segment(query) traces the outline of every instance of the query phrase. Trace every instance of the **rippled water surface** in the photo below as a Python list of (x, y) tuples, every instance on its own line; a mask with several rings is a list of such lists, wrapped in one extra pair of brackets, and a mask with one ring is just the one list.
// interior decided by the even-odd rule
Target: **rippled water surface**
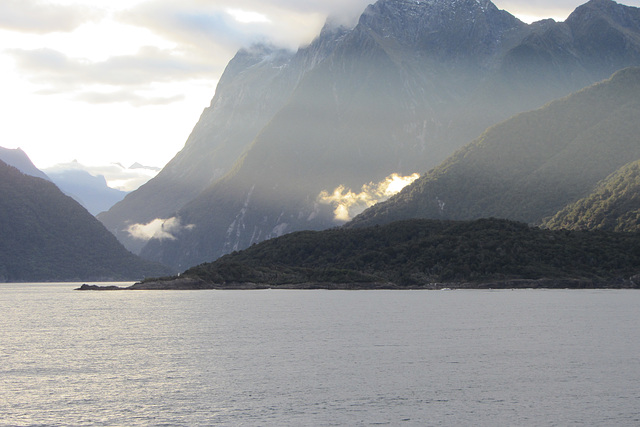
[(416, 425), (471, 426), (518, 425), (640, 425), (640, 291), (202, 291), (76, 292), (73, 284), (0, 284), (0, 425), (128, 425), (200, 426), (209, 425)]

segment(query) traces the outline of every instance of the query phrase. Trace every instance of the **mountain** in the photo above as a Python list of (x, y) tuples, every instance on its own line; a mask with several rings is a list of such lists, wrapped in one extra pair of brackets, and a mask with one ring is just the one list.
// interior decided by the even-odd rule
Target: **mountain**
[(165, 274), (169, 271), (166, 267), (143, 260), (127, 251), (103, 225), (74, 200), (64, 194), (51, 182), (23, 174), (19, 170), (0, 161), (0, 281), (34, 281), (135, 280), (151, 275), (155, 276)]
[[(334, 215), (337, 205), (321, 196), (337, 189), (356, 189), (381, 181), (393, 174), (408, 175), (434, 167), (492, 125), (523, 111), (528, 111), (611, 75), (619, 66), (640, 64), (640, 30), (638, 9), (603, 0), (594, 0), (578, 8), (564, 24), (548, 21), (527, 25), (486, 0), (427, 1), (381, 0), (366, 9), (354, 29), (324, 32), (309, 46), (287, 57), (282, 69), (260, 59), (279, 78), (250, 78), (262, 72), (255, 61), (243, 62), (244, 50), (229, 65), (212, 102), (227, 114), (246, 119), (244, 107), (266, 111), (263, 121), (241, 120), (243, 128), (251, 128), (245, 137), (228, 140), (234, 154), (224, 157), (227, 168), (221, 174), (203, 173), (204, 178), (194, 187), (182, 176), (190, 173), (203, 158), (212, 170), (220, 127), (227, 124), (226, 135), (232, 135), (238, 125), (229, 120), (202, 118), (182, 151), (154, 180), (99, 218), (131, 248), (132, 232), (157, 219), (172, 231), (152, 235), (140, 254), (182, 269), (269, 238), (302, 229), (323, 229), (343, 223)], [(287, 95), (272, 103), (244, 94), (271, 94), (276, 87)], [(143, 196), (147, 198), (137, 211), (127, 201)], [(248, 101), (246, 105), (222, 104), (228, 98)], [(171, 189), (172, 196), (160, 190), (160, 176), (168, 176), (162, 187)], [(163, 199), (176, 201), (162, 211), (157, 208)]]
[(618, 72), (609, 79), (564, 98), (553, 102), (538, 110), (518, 115), (487, 130), (484, 134), (388, 201), (375, 206), (354, 219), (350, 226), (365, 226), (412, 218), (469, 219), (484, 217), (508, 218), (529, 223), (541, 223), (543, 219), (554, 214), (569, 204), (589, 195), (599, 182), (625, 165), (631, 160), (640, 159), (640, 68), (629, 68)]
[(106, 211), (126, 196), (127, 192), (109, 187), (104, 176), (95, 176), (84, 170), (80, 169), (52, 169), (46, 171), (51, 180), (66, 194), (72, 197), (82, 205), (93, 215)]
[(292, 52), (265, 45), (258, 45), (240, 50), (230, 62), (222, 75), (210, 106), (204, 111), (182, 150), (166, 165), (158, 175), (98, 218), (131, 250), (139, 252), (146, 242), (134, 238), (127, 230), (132, 224), (145, 224), (157, 219), (168, 219), (211, 184), (215, 182), (231, 170), (238, 159), (259, 133), (285, 104), (302, 75), (312, 68), (328, 54), (346, 29), (329, 23), (315, 43), (294, 56)]
[(193, 267), (176, 278), (150, 279), (134, 285), (130, 289), (254, 289), (258, 288), (337, 289), (440, 289), (444, 287), (457, 288), (586, 288), (595, 287), (640, 288), (640, 235), (636, 233), (561, 231), (545, 230), (506, 220), (485, 219), (465, 222), (429, 220), (408, 220), (382, 226), (356, 229), (335, 229), (318, 232), (308, 231), (292, 233), (222, 257), (214, 262)]
[(622, 232), (635, 232), (640, 231), (640, 160), (627, 164), (601, 182), (591, 194), (567, 206), (555, 215), (545, 220), (543, 226), (554, 229), (593, 230), (608, 230)]
[(50, 180), (48, 176), (34, 165), (26, 153), (21, 148), (13, 149), (9, 149), (0, 147), (0, 161), (16, 168), (25, 174), (47, 180)]

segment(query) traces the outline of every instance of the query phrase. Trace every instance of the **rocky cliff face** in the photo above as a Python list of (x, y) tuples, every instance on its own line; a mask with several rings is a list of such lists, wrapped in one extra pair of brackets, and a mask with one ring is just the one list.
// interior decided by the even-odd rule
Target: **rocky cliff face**
[[(282, 69), (271, 78), (250, 78), (256, 86), (230, 85), (241, 77), (258, 76), (237, 57), (228, 67), (228, 78), (222, 79), (213, 104), (221, 104), (214, 121), (202, 118), (184, 149), (143, 192), (156, 199), (158, 192), (154, 189), (170, 172), (181, 201), (172, 205), (175, 211), (151, 209), (143, 221), (174, 214), (183, 226), (168, 238), (151, 240), (141, 252), (145, 257), (166, 262), (180, 270), (277, 235), (301, 229), (320, 229), (336, 225), (334, 205), (322, 203), (319, 194), (341, 187), (357, 190), (364, 184), (379, 181), (394, 173), (404, 175), (429, 170), (488, 127), (519, 112), (529, 110), (605, 77), (605, 70), (638, 62), (635, 20), (614, 18), (619, 15), (635, 16), (637, 10), (605, 1), (593, 1), (582, 7), (594, 11), (579, 24), (547, 22), (527, 25), (485, 0), (381, 0), (366, 9), (355, 28), (334, 30), (329, 25), (312, 45), (281, 62)], [(214, 127), (227, 122), (233, 154), (226, 157), (226, 176), (216, 181), (202, 179), (196, 192), (180, 174), (187, 174), (197, 162), (218, 169), (212, 155), (216, 150)], [(267, 111), (244, 138), (234, 137), (238, 123), (219, 118), (241, 114), (242, 109)], [(613, 30), (625, 34), (626, 46), (608, 66), (590, 59), (606, 53), (617, 38), (608, 39)], [(123, 230), (128, 222), (141, 222), (123, 210), (109, 228)], [(252, 94), (243, 105), (222, 104), (226, 91), (241, 100), (244, 89)], [(273, 103), (254, 94), (287, 93)], [(590, 19), (608, 26), (589, 26)], [(580, 37), (579, 27), (592, 28)], [(109, 224), (111, 212), (100, 218)], [(202, 145), (195, 144), (199, 134)]]

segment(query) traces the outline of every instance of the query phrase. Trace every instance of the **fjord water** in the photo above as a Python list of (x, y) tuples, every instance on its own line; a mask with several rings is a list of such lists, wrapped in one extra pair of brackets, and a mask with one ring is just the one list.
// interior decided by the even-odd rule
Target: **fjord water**
[(451, 291), (183, 291), (73, 292), (74, 284), (0, 284), (0, 425), (186, 425), (435, 425), (638, 425), (640, 421), (640, 292), (587, 290)]

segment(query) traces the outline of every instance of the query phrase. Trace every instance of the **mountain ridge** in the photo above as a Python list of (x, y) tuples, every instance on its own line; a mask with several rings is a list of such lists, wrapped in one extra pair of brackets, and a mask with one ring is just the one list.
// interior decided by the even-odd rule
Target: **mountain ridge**
[(7, 164), (16, 168), (25, 174), (50, 181), (52, 180), (42, 171), (36, 167), (26, 153), (21, 148), (11, 149), (0, 147), (0, 160)]

